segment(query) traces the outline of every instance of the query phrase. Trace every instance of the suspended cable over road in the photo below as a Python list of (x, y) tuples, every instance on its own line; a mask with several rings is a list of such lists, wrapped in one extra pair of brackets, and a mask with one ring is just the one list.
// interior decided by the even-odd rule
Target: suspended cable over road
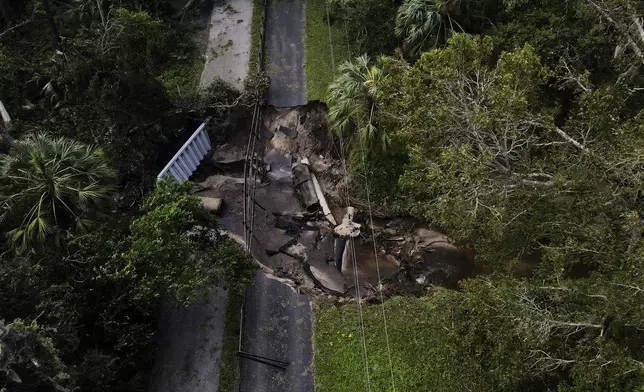
[[(350, 244), (352, 251), (354, 283), (356, 291), (357, 301), (357, 305), (359, 316), (359, 323), (362, 348), (363, 369), (365, 374), (365, 384), (367, 392), (371, 392), (371, 384), (365, 332), (362, 304), (362, 297), (360, 289), (360, 283), (358, 273), (354, 238), (349, 236)], [(348, 180), (348, 174), (346, 166), (346, 160), (344, 150), (344, 141), (341, 133), (339, 136), (341, 157), (345, 183), (346, 208), (348, 209), (350, 205), (349, 187)], [(335, 79), (335, 65), (333, 41), (330, 23), (330, 15), (327, 1), (325, 1), (328, 31), (333, 78)]]

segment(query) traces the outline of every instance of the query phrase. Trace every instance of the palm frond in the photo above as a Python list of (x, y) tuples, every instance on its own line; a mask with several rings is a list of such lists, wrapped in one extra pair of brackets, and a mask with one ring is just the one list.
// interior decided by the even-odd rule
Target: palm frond
[[(53, 138), (45, 134), (36, 134), (17, 142), (10, 155), (0, 156), (0, 194), (4, 195), (0, 200), (0, 217), (4, 225), (13, 226), (9, 233), (10, 242), (18, 248), (44, 241), (47, 237), (58, 232), (87, 227), (89, 217), (80, 218), (111, 199), (115, 191), (116, 173), (110, 168), (102, 151), (94, 146), (88, 146), (73, 140), (62, 138)], [(56, 227), (61, 224), (68, 225), (73, 223), (74, 227)]]

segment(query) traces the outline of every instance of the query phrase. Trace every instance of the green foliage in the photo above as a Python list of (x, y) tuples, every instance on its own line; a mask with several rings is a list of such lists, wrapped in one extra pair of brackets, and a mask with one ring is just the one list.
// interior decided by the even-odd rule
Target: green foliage
[[(603, 121), (615, 115), (601, 106), (592, 110), (589, 103), (606, 101), (588, 98), (582, 121), (570, 121), (563, 130), (552, 124), (552, 111), (542, 104), (538, 88), (548, 74), (531, 47), (495, 56), (491, 39), (470, 38), (460, 35), (453, 38), (447, 48), (425, 53), (412, 68), (391, 61), (385, 70), (390, 76), (382, 86), (381, 127), (389, 127), (394, 143), (406, 146), (409, 162), (399, 178), (400, 194), (397, 201), (401, 208), (446, 230), (461, 245), (476, 248), (478, 261), (487, 267), (506, 269), (509, 261), (546, 248), (592, 249), (607, 255), (592, 262), (595, 268), (610, 263), (616, 249), (625, 249), (627, 234), (612, 222), (620, 222), (623, 215), (636, 208), (614, 193), (619, 187), (625, 196), (636, 193), (622, 178), (628, 172), (620, 170), (612, 180), (601, 175), (614, 159), (615, 149), (625, 148), (620, 139), (635, 147), (633, 134), (616, 137), (614, 133), (604, 146), (606, 152), (586, 153), (585, 147), (569, 135), (576, 135), (592, 121), (597, 139), (614, 124), (608, 123), (605, 131), (599, 128)], [(571, 271), (586, 262), (579, 260), (577, 250), (566, 254), (562, 267)]]
[(70, 391), (69, 375), (65, 373), (65, 369), (57, 351), (53, 346), (52, 341), (43, 334), (35, 320), (27, 325), (23, 320), (17, 319), (7, 325), (0, 319), (0, 383), (10, 390), (27, 390)]
[(387, 76), (382, 70), (382, 59), (378, 60), (375, 64), (366, 56), (359, 56), (354, 61), (341, 63), (338, 70), (340, 74), (329, 87), (327, 100), (329, 107), (328, 120), (330, 130), (339, 135), (353, 134), (360, 144), (368, 149), (378, 146), (385, 151), (390, 141), (386, 132), (378, 127), (377, 121), (378, 111), (378, 102), (382, 100), (381, 86)]
[(249, 59), (248, 74), (251, 75), (262, 71), (262, 64), (259, 63), (264, 59), (260, 59), (260, 52), (262, 44), (263, 44), (262, 39), (265, 29), (264, 12), (264, 0), (253, 0), (253, 9), (251, 31), (251, 46)]
[(235, 392), (237, 389), (237, 382), (239, 375), (238, 368), (239, 358), (237, 354), (239, 347), (239, 337), (241, 325), (240, 314), (244, 301), (244, 294), (243, 290), (234, 290), (229, 292), (225, 317), (225, 323), (221, 356), (219, 366), (219, 383), (218, 387), (220, 392)]
[(463, 2), (460, 0), (437, 1), (433, 0), (407, 0), (401, 6), (398, 11), (396, 18), (396, 35), (402, 38), (407, 48), (407, 51), (414, 57), (419, 55), (421, 51), (444, 44), (449, 37), (455, 32), (463, 32), (463, 29), (459, 23), (451, 18), (451, 14), (455, 13)]
[[(202, 95), (194, 92), (200, 65), (189, 30), (176, 23), (170, 1), (49, 1), (50, 12), (45, 12), (42, 1), (0, 2), (10, 8), (11, 30), (5, 31), (4, 9), (0, 10), (0, 96), (13, 118), (9, 131), (19, 141), (9, 156), (0, 155), (0, 203), (3, 215), (2, 230), (23, 230), (23, 253), (0, 249), (0, 320), (37, 320), (38, 324), (18, 330), (19, 321), (0, 327), (0, 389), (14, 391), (84, 391), (101, 392), (146, 390), (155, 353), (155, 338), (159, 306), (163, 296), (176, 296), (187, 302), (205, 285), (216, 283), (236, 289), (249, 281), (254, 266), (233, 241), (221, 233), (195, 197), (188, 196), (186, 186), (163, 185), (145, 202), (139, 218), (127, 213), (155, 183), (156, 174), (201, 118), (211, 114), (213, 142), (235, 128), (229, 117), (235, 109), (260, 98), (267, 80), (257, 76), (244, 96), (218, 83)], [(60, 31), (61, 41), (52, 44), (52, 20)], [(109, 214), (101, 214), (104, 202), (118, 200)], [(116, 187), (116, 173), (108, 168), (108, 163), (118, 171), (121, 187)], [(60, 246), (49, 246), (59, 239)]]
[(109, 166), (101, 150), (93, 146), (87, 146), (72, 140), (61, 138), (53, 138), (44, 134), (39, 134), (14, 143), (11, 154), (0, 156), (0, 204), (0, 220), (7, 229), (7, 234), (13, 246), (22, 249), (44, 242), (48, 238), (54, 238), (57, 244), (70, 231), (86, 231), (103, 206), (109, 203), (115, 192), (115, 174)]
[(349, 41), (350, 49), (353, 54), (364, 53), (370, 56), (376, 56), (384, 54), (391, 54), (397, 46), (398, 41), (394, 33), (394, 26), (396, 11), (401, 0), (328, 0), (332, 23), (346, 34)]
[(350, 53), (355, 49), (351, 47), (344, 29), (336, 24), (331, 23), (331, 34), (332, 48), (329, 39), (329, 31), (327, 25), (326, 0), (306, 0), (306, 11), (305, 30), (306, 34), (305, 41), (305, 68), (307, 100), (312, 101), (324, 101), (328, 87), (332, 82), (336, 71), (333, 66), (337, 66), (350, 58)]
[(489, 18), (499, 18), (501, 7), (496, 0), (485, 1), (459, 0), (406, 0), (398, 9), (396, 17), (395, 28), (396, 35), (402, 39), (404, 52), (412, 58), (418, 57), (422, 51), (443, 46), (454, 33), (476, 33), (486, 30), (493, 20)]
[(573, 68), (590, 70), (597, 77), (605, 79), (611, 78), (612, 59), (615, 47), (614, 42), (616, 34), (597, 21), (596, 15), (584, 6), (584, 0), (564, 1), (538, 0), (533, 2), (517, 1), (505, 1), (507, 9), (503, 23), (496, 23), (494, 28), (490, 32), (501, 49), (510, 50), (528, 43), (534, 48), (545, 64), (549, 64), (553, 68), (563, 57)]
[(139, 297), (147, 301), (168, 294), (187, 304), (198, 295), (199, 290), (217, 283), (226, 283), (233, 287), (244, 286), (252, 279), (253, 264), (241, 251), (230, 238), (221, 234), (217, 229), (215, 220), (203, 207), (197, 197), (188, 195), (190, 183), (176, 184), (171, 178), (160, 182), (154, 192), (144, 200), (142, 207), (145, 214), (132, 223), (131, 246), (122, 260), (127, 263), (117, 270), (116, 276), (124, 276), (139, 282)]
[[(385, 302), (385, 308), (396, 390), (427, 390), (429, 379), (433, 391), (601, 391), (634, 391), (644, 383), (644, 373), (638, 363), (641, 359), (641, 336), (624, 332), (642, 326), (642, 299), (636, 285), (628, 291), (629, 298), (625, 299), (623, 289), (614, 286), (606, 286), (595, 280), (588, 282), (562, 281), (537, 287), (515, 280), (474, 280), (463, 283), (462, 292), (435, 288), (428, 296), (419, 298), (397, 297)], [(354, 305), (338, 307), (320, 304), (316, 310), (316, 380), (321, 390), (330, 391), (360, 390), (364, 388), (362, 364), (358, 311)], [(381, 305), (364, 306), (364, 314), (368, 360), (372, 390), (392, 390)], [(627, 280), (622, 284), (642, 284), (641, 277)]]
[[(184, 133), (194, 130), (195, 119), (211, 115), (214, 124), (225, 123), (234, 105), (223, 111), (218, 105), (228, 105), (235, 100), (213, 101), (197, 95), (196, 86), (201, 63), (188, 30), (161, 20), (158, 14), (118, 7), (130, 2), (102, 2), (102, 13), (97, 9), (95, 0), (70, 3), (55, 3), (54, 10), (60, 20), (64, 43), (57, 53), (51, 50), (49, 38), (45, 31), (48, 21), (38, 13), (29, 23), (10, 32), (0, 43), (0, 74), (2, 99), (15, 121), (13, 133), (20, 135), (44, 131), (100, 146), (119, 175), (122, 187), (122, 202), (131, 205), (154, 186), (154, 177), (185, 139)], [(159, 9), (150, 3), (142, 9)], [(31, 17), (26, 9), (24, 18)]]

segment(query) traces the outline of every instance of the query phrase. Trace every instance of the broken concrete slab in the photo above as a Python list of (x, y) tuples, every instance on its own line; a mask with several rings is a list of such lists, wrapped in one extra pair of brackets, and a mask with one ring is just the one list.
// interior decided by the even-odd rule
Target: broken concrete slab
[(315, 175), (316, 174), (311, 173), (312, 182), (321, 207), (324, 214), (327, 219), (332, 225), (336, 226), (337, 224), (333, 215), (330, 210), (325, 197), (322, 189)]
[(313, 265), (309, 266), (310, 273), (316, 283), (322, 288), (334, 294), (343, 295), (347, 290), (346, 280), (339, 271), (336, 270), (333, 265), (323, 264), (325, 265)]
[(301, 163), (295, 165), (293, 168), (293, 184), (295, 189), (302, 197), (306, 209), (310, 211), (317, 209), (319, 205), (319, 200), (312, 181), (311, 174), (307, 165)]
[(295, 139), (297, 136), (298, 132), (295, 130), (288, 127), (282, 126), (280, 126), (278, 130), (278, 131), (286, 136), (291, 139)]
[(270, 140), (275, 136), (271, 131), (270, 132), (263, 122), (262, 121), (260, 124), (259, 131), (260, 138), (261, 137), (265, 139)]
[(199, 199), (201, 200), (202, 204), (206, 210), (212, 212), (216, 213), (220, 212), (222, 205), (223, 200), (221, 198), (205, 197), (201, 197), (200, 195)]
[(298, 243), (302, 244), (305, 248), (310, 249), (314, 249), (317, 244), (319, 235), (319, 231), (314, 231), (308, 230), (310, 231), (301, 231), (298, 238)]
[(456, 249), (447, 236), (439, 232), (421, 227), (413, 230), (413, 234), (416, 240), (417, 246), (419, 248), (439, 248)]
[(274, 229), (258, 233), (256, 230), (253, 235), (258, 244), (263, 248), (268, 255), (273, 255), (288, 247), (288, 246), (296, 241), (296, 238), (292, 235), (288, 234), (285, 230), (279, 229)]
[(263, 159), (269, 170), (267, 171), (266, 175), (271, 179), (281, 183), (291, 182), (293, 176), (292, 167), (292, 161), (290, 155), (285, 155), (273, 149), (270, 149), (265, 151)]

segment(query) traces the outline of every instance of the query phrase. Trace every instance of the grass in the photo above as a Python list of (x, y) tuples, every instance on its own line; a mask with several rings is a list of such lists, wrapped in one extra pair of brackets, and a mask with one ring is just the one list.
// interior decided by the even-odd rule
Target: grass
[(192, 94), (197, 91), (201, 74), (205, 65), (204, 59), (200, 56), (186, 56), (175, 59), (170, 67), (165, 70), (159, 78), (161, 81), (169, 97), (174, 98), (180, 98), (184, 96)]
[[(306, 0), (305, 49), (305, 66), (307, 99), (311, 101), (315, 100), (324, 101), (329, 84), (333, 81), (333, 71), (331, 57), (331, 48), (327, 23), (325, 0)], [(350, 59), (350, 53), (344, 28), (331, 24), (331, 36), (333, 44), (334, 63), (336, 68), (342, 62)]]
[[(357, 306), (353, 304), (337, 307), (325, 304), (318, 304), (315, 309), (315, 379), (318, 392), (340, 392), (365, 390), (365, 384), (362, 357), (362, 348), (360, 335)], [(413, 344), (413, 331), (418, 325), (420, 320), (412, 320), (411, 315), (422, 312), (425, 305), (412, 298), (395, 298), (386, 302), (389, 337), (391, 341), (397, 391), (420, 391), (425, 389), (417, 388), (417, 382), (423, 379), (429, 383), (422, 370), (422, 353), (418, 352), (419, 347)], [(371, 391), (392, 391), (388, 357), (386, 346), (381, 306), (363, 306), (371, 386)]]
[(251, 31), (251, 45), (248, 74), (251, 75), (260, 72), (261, 68), (260, 59), (260, 48), (262, 44), (262, 32), (264, 28), (264, 22), (263, 18), (264, 14), (264, 0), (254, 0)]
[[(522, 390), (523, 382), (531, 380), (541, 385), (525, 367), (525, 359), (529, 354), (528, 345), (517, 343), (515, 320), (499, 316), (497, 299), (485, 283), (464, 287), (463, 292), (436, 287), (425, 297), (395, 297), (385, 302), (388, 333), (396, 391), (425, 391), (440, 392), (465, 391), (490, 392)], [(317, 392), (365, 391), (365, 377), (362, 358), (362, 344), (356, 303), (338, 307), (326, 304), (315, 304), (315, 372)], [(392, 392), (393, 388), (381, 305), (363, 305), (363, 314), (371, 392)]]
[(240, 311), (244, 300), (243, 289), (229, 292), (228, 305), (227, 305), (225, 326), (223, 340), (223, 345), (219, 369), (220, 374), (219, 379), (219, 392), (237, 392), (236, 386), (238, 375), (238, 359), (237, 355), (239, 338), (240, 322)]

